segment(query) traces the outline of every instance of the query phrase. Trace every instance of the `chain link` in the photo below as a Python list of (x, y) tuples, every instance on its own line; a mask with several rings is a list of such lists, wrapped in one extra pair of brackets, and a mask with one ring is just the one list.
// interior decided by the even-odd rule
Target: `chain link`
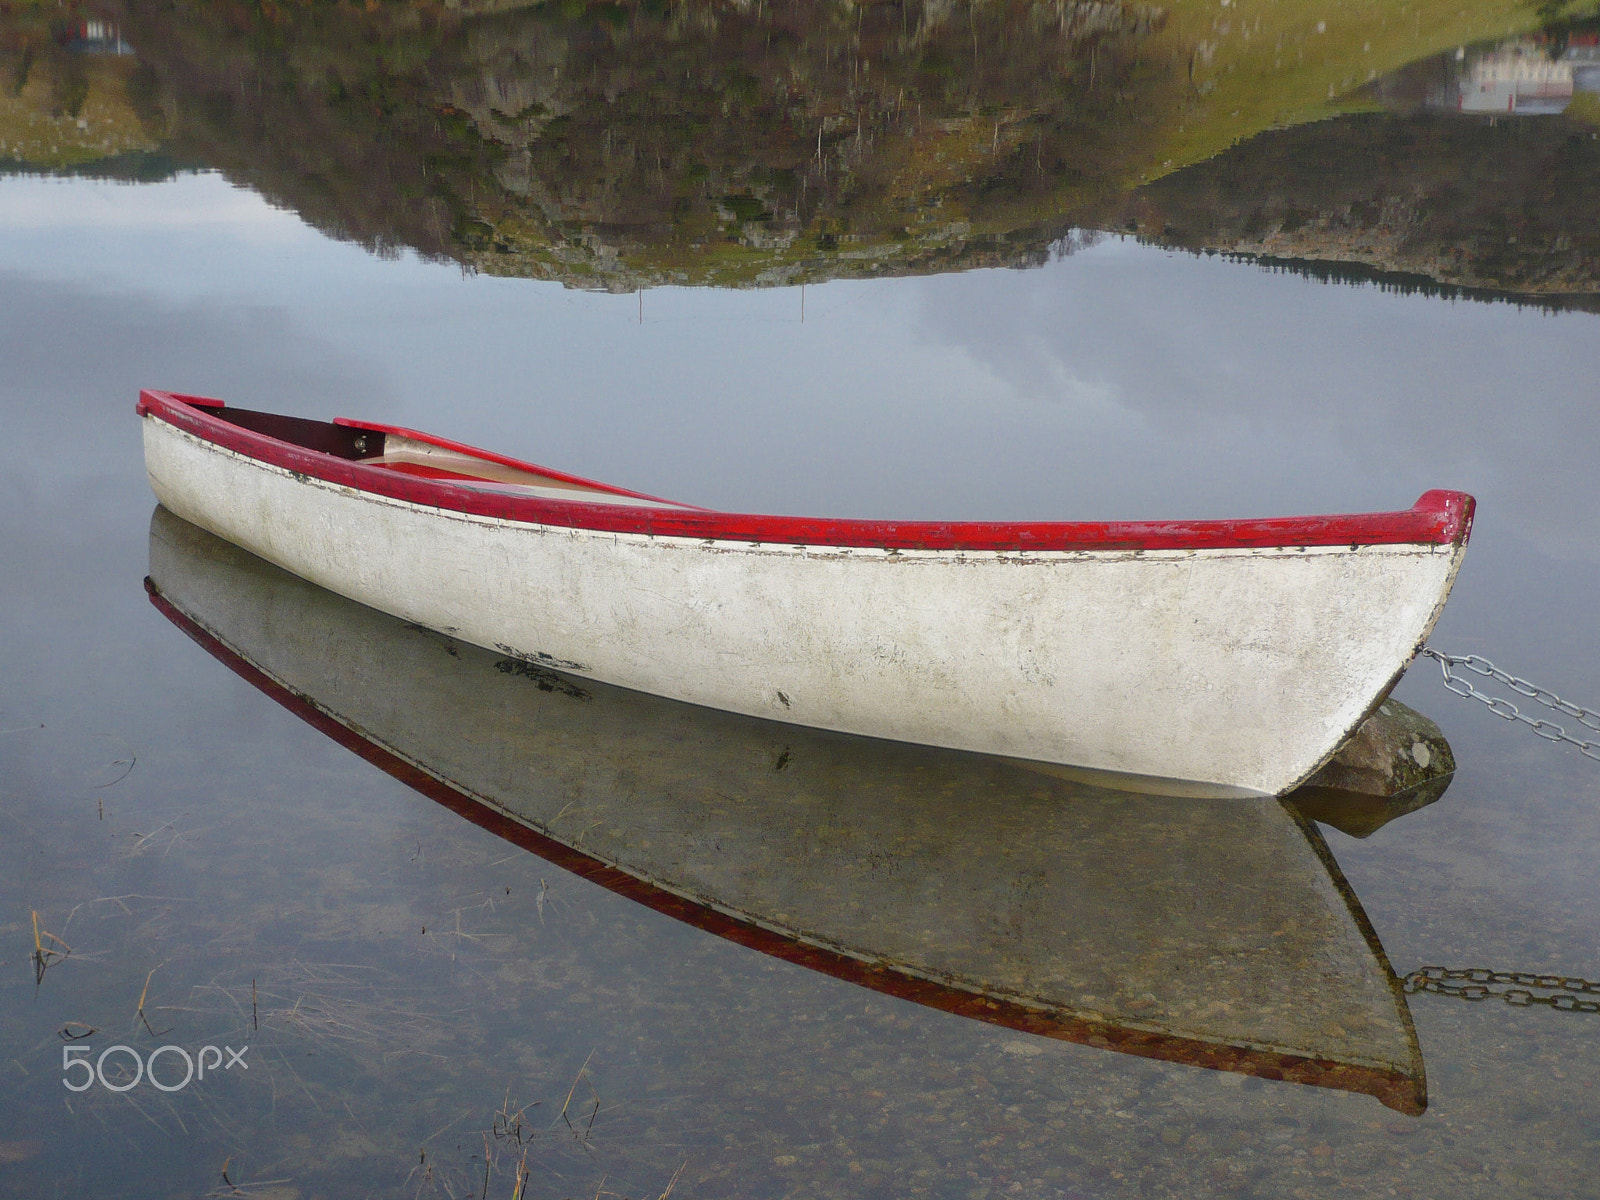
[(1500, 718), (1525, 724), (1537, 735), (1547, 740), (1572, 745), (1591, 760), (1600, 761), (1600, 739), (1585, 740), (1572, 736), (1560, 725), (1523, 714), (1511, 700), (1490, 696), (1480, 691), (1467, 679), (1452, 669), (1459, 668), (1502, 683), (1517, 694), (1577, 720), (1583, 727), (1600, 734), (1600, 713), (1566, 701), (1552, 692), (1502, 670), (1478, 655), (1455, 656), (1444, 654), (1426, 645), (1419, 653), (1440, 663), (1446, 689), (1459, 696), (1481, 702)]
[[(1515, 1007), (1545, 1006), (1556, 1010), (1600, 1014), (1600, 1000), (1583, 997), (1600, 997), (1600, 983), (1579, 978), (1521, 972), (1500, 972), (1482, 968), (1460, 969), (1426, 966), (1413, 971), (1402, 979), (1403, 990), (1408, 994), (1423, 992), (1474, 1001), (1498, 998)], [(1535, 990), (1554, 993), (1550, 995), (1536, 995)]]

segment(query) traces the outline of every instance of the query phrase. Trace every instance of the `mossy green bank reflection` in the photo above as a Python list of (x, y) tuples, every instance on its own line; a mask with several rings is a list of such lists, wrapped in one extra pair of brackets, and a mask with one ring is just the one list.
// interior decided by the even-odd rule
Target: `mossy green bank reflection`
[[(1036, 263), (1073, 245), (1073, 230), (1111, 229), (1186, 248), (1325, 262), (1570, 304), (1598, 290), (1591, 220), (1600, 153), (1584, 103), (1547, 117), (1513, 143), (1487, 119), (1383, 112), (1382, 79), (1472, 43), (1535, 34), (1557, 56), (1590, 5), (1420, 1), (1403, 6), (1263, 2), (1144, 4), (915, 0), (893, 3), (585, 3), (165, 4), (124, 0), (69, 9), (29, 5), (4, 17), (0, 72), (14, 81), (0, 112), (0, 155), (34, 167), (77, 167), (97, 156), (126, 176), (159, 147), (168, 162), (205, 162), (299, 213), (321, 229), (388, 253), (405, 247), (482, 271), (619, 291), (664, 284), (745, 286)], [(1411, 167), (1402, 187), (1387, 170), (1396, 159)]]

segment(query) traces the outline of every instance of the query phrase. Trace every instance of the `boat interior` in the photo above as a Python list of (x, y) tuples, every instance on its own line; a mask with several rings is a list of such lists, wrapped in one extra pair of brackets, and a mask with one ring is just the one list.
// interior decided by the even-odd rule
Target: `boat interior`
[(209, 409), (209, 416), (317, 452), (402, 474), (480, 490), (588, 503), (602, 503), (634, 508), (682, 509), (692, 507), (633, 493), (539, 469), (533, 465), (473, 452), (470, 448), (427, 438), (421, 435), (345, 419), (327, 422), (229, 407)]

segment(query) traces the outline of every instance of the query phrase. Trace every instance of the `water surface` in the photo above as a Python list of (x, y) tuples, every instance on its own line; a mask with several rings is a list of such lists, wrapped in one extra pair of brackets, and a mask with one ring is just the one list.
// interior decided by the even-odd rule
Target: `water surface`
[[(0, 314), (0, 680), (0, 1182), (19, 1195), (482, 1195), (551, 1195), (797, 1196), (1586, 1195), (1599, 1164), (1587, 1102), (1600, 1071), (1600, 1017), (1420, 995), (1404, 999), (1425, 1075), (1426, 1109), (1409, 1116), (1369, 1096), (1063, 1040), (874, 988), (679, 919), (472, 823), (332, 740), (198, 646), (148, 601), (151, 513), (132, 405), (140, 385), (215, 394), (239, 405), (399, 421), (659, 495), (742, 510), (891, 517), (1205, 517), (1402, 508), (1428, 487), (1462, 487), (1480, 500), (1473, 546), (1434, 643), (1484, 655), (1583, 703), (1599, 699), (1594, 397), (1600, 371), (1593, 215), (1600, 187), (1584, 16), (1487, 2), (1389, 19), (1317, 4), (991, 10), (759, 8), (744, 12), (408, 6), (266, 14), (124, 3), (0, 16)], [(1445, 798), (1360, 840), (1322, 828), (1333, 866), (1298, 867), (1264, 903), (1328, 891), (1400, 975), (1428, 963), (1599, 977), (1596, 765), (1449, 695), (1419, 666), (1396, 694), (1443, 726), (1461, 766)], [(249, 1045), (248, 1063), (173, 1092), (63, 1089), (62, 1034), (87, 1046)], [(1326, 1011), (1330, 984), (1313, 955), (1217, 993), (1214, 1020)], [(1491, 119), (1439, 103), (1523, 58), (1571, 93)], [(1248, 863), (1209, 843), (1213, 872), (1158, 893), (1171, 911), (1194, 911)], [(968, 778), (936, 754), (896, 751), (932, 797)], [(72, 950), (36, 977), (34, 920)], [(789, 919), (847, 910), (856, 897), (831, 893)], [(986, 854), (1027, 837), (998, 821)]]

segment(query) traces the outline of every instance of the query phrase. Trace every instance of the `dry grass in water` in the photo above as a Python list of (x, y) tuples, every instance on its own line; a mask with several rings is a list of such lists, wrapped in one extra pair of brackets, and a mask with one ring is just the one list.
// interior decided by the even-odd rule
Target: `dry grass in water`
[(33, 933), (35, 946), (32, 957), (35, 969), (36, 986), (41, 985), (49, 967), (63, 960), (72, 953), (71, 946), (58, 936), (40, 928), (39, 915), (36, 910), (31, 910)]
[(172, 824), (167, 823), (146, 834), (130, 833), (126, 835), (128, 839), (127, 843), (114, 849), (112, 857), (118, 861), (126, 861), (140, 856), (158, 847), (161, 851), (160, 856), (163, 860), (168, 856), (179, 841), (189, 836), (176, 830)]

